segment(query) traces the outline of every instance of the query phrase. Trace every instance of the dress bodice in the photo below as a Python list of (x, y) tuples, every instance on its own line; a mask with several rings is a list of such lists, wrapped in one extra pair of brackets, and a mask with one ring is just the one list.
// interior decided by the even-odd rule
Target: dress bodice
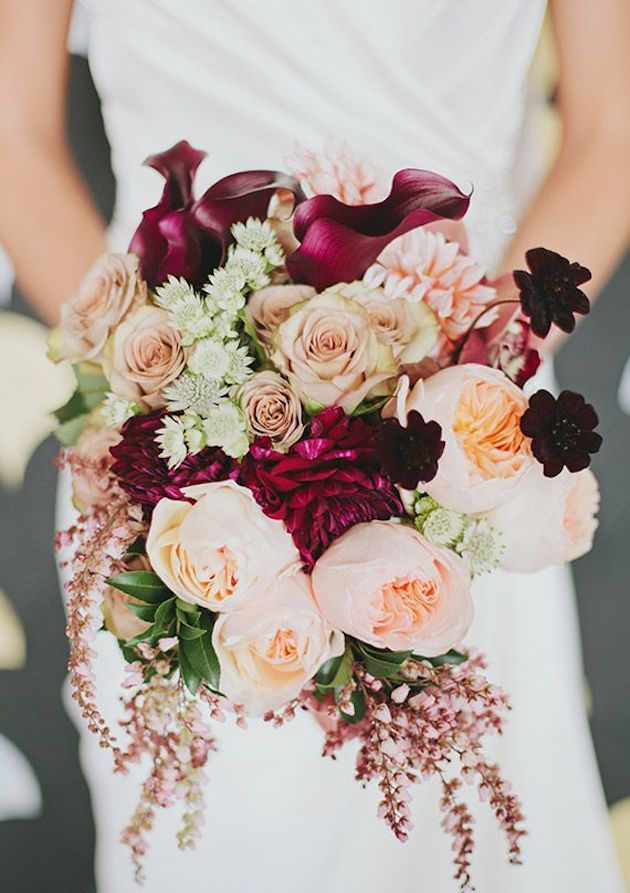
[(399, 167), (414, 166), (436, 170), (475, 192), (469, 219), (474, 247), (491, 264), (514, 226), (518, 203), (511, 176), (526, 103), (526, 78), (544, 13), (545, 0), (320, 0), (316, 3), (288, 0), (129, 0), (87, 0), (90, 20), (88, 55), (102, 105), (118, 187), (112, 238), (122, 248), (145, 207), (154, 203), (161, 188), (154, 172), (139, 167), (146, 156), (184, 138), (210, 153), (200, 172), (200, 186), (241, 168), (280, 168), (296, 142), (317, 151), (326, 141), (346, 142), (354, 151), (373, 160), (387, 178)]

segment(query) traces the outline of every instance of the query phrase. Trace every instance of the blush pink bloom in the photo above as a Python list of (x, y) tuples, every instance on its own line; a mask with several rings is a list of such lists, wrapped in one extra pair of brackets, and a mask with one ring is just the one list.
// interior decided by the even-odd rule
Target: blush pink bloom
[(113, 392), (127, 399), (138, 403), (145, 409), (156, 409), (165, 405), (162, 389), (180, 375), (186, 364), (186, 349), (182, 346), (180, 333), (169, 325), (167, 313), (160, 308), (146, 305), (137, 309), (118, 327), (114, 335), (111, 356), (107, 355), (104, 370)]
[(112, 428), (102, 427), (87, 427), (71, 451), (70, 456), (70, 463), (72, 471), (72, 489), (73, 503), (79, 512), (84, 512), (89, 506), (104, 506), (111, 500), (115, 482), (110, 470), (114, 460), (109, 449), (121, 441), (121, 434)]
[[(391, 242), (365, 274), (365, 283), (372, 287), (382, 286), (387, 296), (395, 298), (403, 297), (412, 302), (425, 301), (436, 315), (443, 332), (448, 339), (455, 340), (464, 334), (484, 308), (496, 299), (495, 289), (485, 283), (485, 270), (462, 251), (456, 241), (447, 241), (443, 234), (424, 227), (409, 232)], [(489, 311), (479, 322), (479, 327), (488, 326), (496, 317), (495, 311)]]
[(527, 408), (528, 402), (522, 391), (500, 371), (474, 363), (443, 369), (410, 389), (408, 379), (402, 376), (396, 394), (383, 411), (383, 417), (395, 417), (405, 426), (408, 412), (415, 410), (440, 424), (446, 445), (439, 462), (437, 475), (425, 486), (426, 491), (443, 506), (467, 513), (476, 513), (493, 509), (514, 495), (523, 485), (523, 479), (533, 463), (529, 441), (520, 430), (520, 418)]
[(270, 370), (264, 370), (253, 375), (238, 389), (236, 397), (247, 417), (249, 431), (253, 438), (269, 437), (275, 450), (284, 452), (300, 438), (304, 430), (302, 419), (302, 407), (298, 396), (287, 381), (277, 373)]
[(313, 599), (310, 578), (296, 566), (272, 582), (268, 591), (238, 610), (220, 615), (213, 629), (213, 643), (221, 668), (220, 691), (234, 702), (243, 705), (247, 714), (259, 716), (281, 707), (297, 695), (325, 661), (344, 652), (344, 637), (325, 620)]
[(292, 307), (303, 302), (316, 294), (315, 289), (306, 285), (272, 285), (252, 293), (248, 299), (246, 311), (261, 341), (265, 344), (269, 344), (272, 335), (276, 328), (289, 317)]
[(284, 373), (305, 404), (313, 408), (319, 408), (339, 405), (348, 413), (352, 412), (363, 400), (391, 394), (397, 367), (390, 346), (379, 342), (366, 310), (354, 301), (337, 294), (323, 293), (295, 306), (290, 315), (276, 330), (273, 337), (274, 350), (272, 360), (280, 371)]
[(407, 650), (429, 657), (444, 653), (460, 642), (471, 622), (473, 613), (468, 565), (451, 551), (428, 542), (413, 528), (401, 523), (373, 521), (355, 526), (334, 542), (316, 563), (312, 577), (314, 594), (322, 612), (333, 626), (371, 645), (396, 651)]
[(183, 489), (184, 495), (196, 502), (162, 499), (154, 509), (146, 546), (151, 564), (157, 574), (174, 593), (185, 601), (198, 604), (215, 611), (231, 611), (258, 597), (284, 569), (298, 560), (298, 553), (282, 522), (268, 518), (255, 501), (251, 491), (229, 480), (191, 486)]
[(63, 359), (73, 361), (88, 360), (99, 361), (108, 338), (133, 307), (146, 301), (147, 287), (140, 275), (139, 260), (136, 255), (110, 253), (100, 257), (82, 281), (75, 295), (62, 306), (60, 324), (50, 335), (50, 356), (55, 361)]
[(317, 195), (330, 195), (347, 204), (354, 205), (368, 204), (384, 198), (387, 190), (385, 185), (381, 183), (374, 168), (367, 160), (356, 157), (345, 144), (326, 146), (322, 152), (317, 153), (298, 145), (291, 156), (287, 159), (287, 169), (299, 182), (308, 198)]
[(505, 548), (500, 565), (507, 570), (521, 572), (535, 572), (552, 565), (571, 561), (590, 551), (598, 524), (596, 516), (599, 506), (599, 490), (596, 478), (589, 469), (573, 474), (565, 470), (554, 478), (545, 477), (539, 465), (534, 465), (526, 477), (524, 485), (514, 497), (487, 515), (488, 520), (501, 534)]

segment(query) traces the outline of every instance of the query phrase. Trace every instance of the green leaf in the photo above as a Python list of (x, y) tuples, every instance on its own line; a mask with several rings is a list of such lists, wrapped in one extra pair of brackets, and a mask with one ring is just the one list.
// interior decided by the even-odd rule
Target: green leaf
[(73, 371), (78, 385), (78, 389), (84, 393), (99, 392), (106, 393), (109, 389), (108, 381), (102, 374), (98, 365), (88, 362), (73, 364)]
[(358, 647), (361, 652), (369, 655), (373, 658), (387, 663), (396, 664), (400, 667), (412, 655), (413, 651), (406, 651), (396, 652), (385, 649), (380, 649), (361, 642), (357, 642)]
[(200, 638), (207, 634), (204, 629), (187, 624), (180, 621), (178, 632), (178, 636), (182, 639), (189, 641)]
[(138, 555), (146, 555), (146, 542), (144, 537), (138, 537), (127, 549), (126, 554), (127, 556)]
[(86, 425), (88, 418), (88, 413), (78, 416), (57, 427), (53, 432), (56, 439), (65, 447), (70, 447), (76, 444)]
[(447, 665), (456, 666), (468, 660), (468, 656), (454, 649), (450, 649), (447, 653), (435, 657), (427, 658), (415, 655), (414, 658), (418, 660), (429, 660), (433, 666), (437, 667)]
[(376, 678), (383, 679), (393, 678), (399, 674), (402, 664), (410, 657), (411, 652), (394, 652), (383, 649), (378, 649), (368, 646), (363, 643), (357, 643), (357, 648), (359, 655), (361, 661), (369, 673)]
[(218, 689), (220, 677), (220, 667), (217, 655), (212, 644), (211, 636), (214, 620), (209, 613), (203, 611), (200, 621), (200, 627), (205, 631), (205, 635), (192, 639), (182, 639), (180, 650), (184, 651), (187, 659), (196, 673), (210, 684), (213, 689)]
[(178, 651), (178, 657), (180, 672), (186, 686), (192, 695), (196, 695), (202, 680), (193, 667), (185, 651), (181, 646)]
[(175, 618), (175, 598), (173, 597), (162, 602), (155, 610), (155, 617), (154, 622), (153, 637), (158, 639), (164, 636), (168, 631)]
[(378, 411), (391, 399), (389, 395), (375, 401), (361, 403), (351, 414), (352, 417), (360, 417)]
[(146, 603), (157, 604), (168, 598), (172, 595), (166, 586), (155, 573), (147, 571), (127, 571), (110, 578), (106, 581), (109, 585), (138, 600)]
[(176, 602), (178, 610), (192, 614), (201, 615), (201, 609), (195, 605), (187, 602), (181, 599), (182, 598), (177, 598), (177, 602)]
[(331, 659), (324, 663), (315, 676), (315, 682), (323, 692), (343, 688), (350, 680), (352, 676), (352, 655), (348, 647), (342, 655)]

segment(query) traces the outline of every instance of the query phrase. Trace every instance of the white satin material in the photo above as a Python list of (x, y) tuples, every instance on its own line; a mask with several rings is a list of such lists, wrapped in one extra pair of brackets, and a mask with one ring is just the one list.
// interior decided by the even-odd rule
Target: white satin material
[[(524, 118), (527, 74), (544, 12), (543, 0), (318, 0), (317, 4), (291, 0), (90, 0), (89, 61), (101, 96), (118, 188), (111, 244), (124, 249), (143, 209), (155, 203), (162, 186), (156, 173), (140, 167), (142, 159), (184, 137), (210, 153), (200, 172), (200, 187), (228, 173), (245, 168), (281, 167), (295, 141), (317, 150), (328, 140), (342, 141), (374, 160), (388, 177), (403, 165), (434, 169), (475, 190), (469, 218), (474, 254), (490, 266), (495, 265), (520, 213), (514, 160)], [(377, 796), (353, 781), (353, 747), (334, 762), (320, 759), (321, 732), (307, 716), (279, 731), (254, 721), (246, 734), (230, 726), (219, 728), (220, 752), (210, 759), (206, 834), (194, 854), (177, 852), (175, 815), (159, 815), (148, 865), (147, 893), (211, 889), (227, 893), (365, 893), (389, 888), (400, 893), (454, 891), (449, 843), (439, 827), (438, 789), (432, 782), (417, 791), (413, 812), (416, 829), (408, 844), (398, 844), (375, 815)], [(496, 574), (477, 585), (475, 623), (469, 639), (489, 654), (492, 678), (511, 692), (514, 706), (507, 733), (492, 749), (524, 801), (529, 830), (523, 868), (506, 867), (502, 839), (485, 805), (475, 808), (477, 845), (474, 867), (478, 890), (488, 893), (620, 892), (603, 800), (584, 711), (577, 627), (569, 571), (556, 568), (532, 577)], [(140, 775), (113, 778), (109, 759), (84, 732), (81, 759), (90, 786), (98, 834), (96, 861), (99, 893), (134, 891), (129, 863), (117, 837), (133, 807)], [(114, 641), (103, 635), (99, 642), (99, 691), (112, 722), (120, 712), (117, 699), (122, 666)], [(68, 522), (67, 493), (62, 496), (60, 522)]]

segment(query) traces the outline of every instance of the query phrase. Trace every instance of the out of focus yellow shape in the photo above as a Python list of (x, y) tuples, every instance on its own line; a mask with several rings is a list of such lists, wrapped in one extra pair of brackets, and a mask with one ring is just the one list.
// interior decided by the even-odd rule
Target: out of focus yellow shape
[(51, 412), (69, 398), (73, 388), (73, 375), (68, 365), (55, 366), (46, 358), (46, 329), (42, 324), (19, 314), (3, 311), (0, 316), (0, 483), (7, 487), (18, 487), (21, 483), (29, 460), (33, 452), (54, 427)]
[(6, 595), (0, 589), (0, 670), (17, 670), (24, 666), (26, 659), (26, 639), (22, 625)]
[(616, 844), (621, 867), (627, 891), (630, 891), (630, 798), (626, 798), (613, 806), (610, 811), (613, 833)]

